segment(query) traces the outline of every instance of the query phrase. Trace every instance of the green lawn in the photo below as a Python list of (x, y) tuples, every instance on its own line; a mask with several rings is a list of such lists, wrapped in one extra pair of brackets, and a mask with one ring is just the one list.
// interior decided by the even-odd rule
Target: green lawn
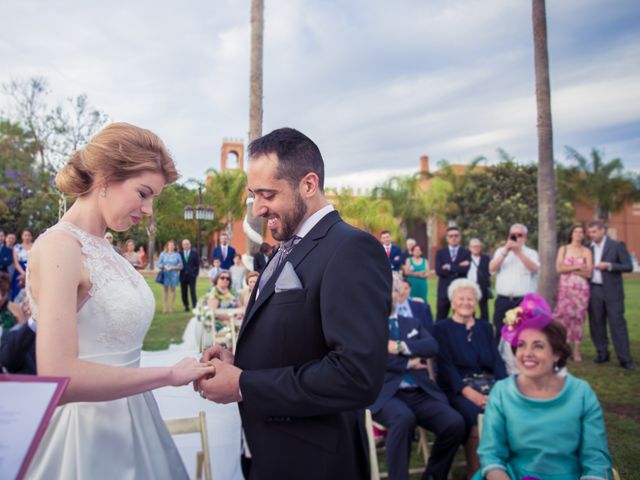
[[(640, 478), (640, 458), (637, 447), (640, 436), (640, 369), (640, 276), (630, 276), (625, 281), (626, 305), (626, 316), (630, 334), (632, 355), (636, 363), (636, 370), (629, 372), (620, 368), (612, 352), (612, 361), (603, 365), (594, 365), (595, 352), (588, 335), (588, 328), (586, 328), (585, 341), (582, 349), (584, 360), (581, 364), (569, 363), (571, 373), (588, 381), (596, 392), (604, 409), (610, 448), (615, 465), (623, 479)], [(144, 343), (144, 348), (148, 350), (166, 349), (170, 343), (178, 343), (191, 314), (183, 311), (179, 288), (177, 290), (176, 313), (161, 313), (162, 301), (162, 287), (153, 281), (154, 276), (149, 276), (147, 280), (153, 290), (157, 303), (156, 315)], [(209, 287), (209, 279), (200, 277), (197, 286), (198, 296), (203, 295)], [(429, 300), (433, 309), (435, 309), (436, 282), (430, 279)], [(454, 469), (454, 479), (464, 479), (464, 469)], [(420, 466), (421, 462), (415, 452), (412, 456), (412, 466)], [(411, 478), (419, 479), (420, 475)], [(381, 457), (382, 467), (384, 463)]]
[[(180, 287), (176, 287), (176, 299), (174, 307), (175, 313), (162, 313), (162, 286), (154, 281), (155, 275), (148, 274), (145, 277), (154, 294), (156, 302), (156, 314), (144, 341), (143, 349), (148, 350), (160, 350), (167, 349), (170, 343), (182, 343), (182, 334), (188, 322), (192, 315), (190, 312), (184, 312), (184, 307), (181, 298)], [(196, 291), (199, 298), (206, 293), (210, 286), (210, 280), (207, 278), (199, 278), (196, 284)]]

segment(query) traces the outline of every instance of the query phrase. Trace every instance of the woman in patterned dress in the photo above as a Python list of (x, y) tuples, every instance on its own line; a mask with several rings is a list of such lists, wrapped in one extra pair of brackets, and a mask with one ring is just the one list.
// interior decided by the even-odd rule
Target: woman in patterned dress
[(584, 331), (584, 324), (589, 302), (590, 292), (589, 280), (592, 272), (592, 251), (584, 245), (584, 228), (580, 225), (576, 225), (571, 228), (569, 235), (569, 243), (560, 247), (557, 257), (556, 266), (557, 271), (560, 275), (557, 296), (557, 302), (553, 314), (553, 319), (562, 323), (567, 331), (567, 341), (573, 344), (572, 358), (579, 363), (582, 359), (580, 352), (580, 345), (583, 339)]

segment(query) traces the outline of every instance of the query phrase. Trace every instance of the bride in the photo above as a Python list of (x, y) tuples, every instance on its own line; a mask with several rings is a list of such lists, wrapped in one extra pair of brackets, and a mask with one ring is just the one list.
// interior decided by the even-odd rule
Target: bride
[(27, 478), (73, 478), (162, 479), (187, 478), (187, 474), (174, 444), (161, 418), (151, 390), (165, 386), (181, 386), (214, 372), (214, 368), (187, 357), (172, 367), (139, 368), (141, 345), (155, 311), (154, 298), (144, 279), (127, 260), (117, 254), (104, 238), (106, 228), (122, 233), (152, 213), (152, 202), (166, 184), (175, 181), (178, 176), (172, 159), (159, 138), (151, 132), (125, 123), (113, 123), (99, 132), (87, 146), (75, 153), (56, 177), (57, 186), (64, 193), (78, 198), (58, 224), (47, 230), (34, 244), (27, 268), (27, 293), (30, 298), (33, 317), (37, 320), (37, 362), (39, 375), (65, 376), (71, 379), (27, 474)]

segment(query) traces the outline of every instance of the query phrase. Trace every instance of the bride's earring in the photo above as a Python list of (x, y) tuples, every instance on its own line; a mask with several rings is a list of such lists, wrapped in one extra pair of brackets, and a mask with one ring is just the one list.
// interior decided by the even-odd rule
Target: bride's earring
[(104, 198), (105, 196), (106, 198), (107, 188), (106, 186), (105, 186), (103, 186), (100, 191), (100, 196)]

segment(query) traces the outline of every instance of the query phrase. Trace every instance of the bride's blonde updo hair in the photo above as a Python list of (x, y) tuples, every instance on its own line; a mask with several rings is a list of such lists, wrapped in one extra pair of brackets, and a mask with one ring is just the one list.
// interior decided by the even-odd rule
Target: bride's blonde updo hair
[(79, 196), (87, 194), (95, 187), (94, 183), (96, 178), (103, 178), (108, 182), (120, 182), (136, 176), (144, 172), (152, 171), (163, 175), (167, 184), (174, 182), (179, 176), (175, 167), (174, 162), (161, 139), (151, 131), (126, 123), (114, 123), (107, 126), (95, 135), (85, 147), (76, 151), (56, 176), (56, 184), (60, 191), (68, 195)]

